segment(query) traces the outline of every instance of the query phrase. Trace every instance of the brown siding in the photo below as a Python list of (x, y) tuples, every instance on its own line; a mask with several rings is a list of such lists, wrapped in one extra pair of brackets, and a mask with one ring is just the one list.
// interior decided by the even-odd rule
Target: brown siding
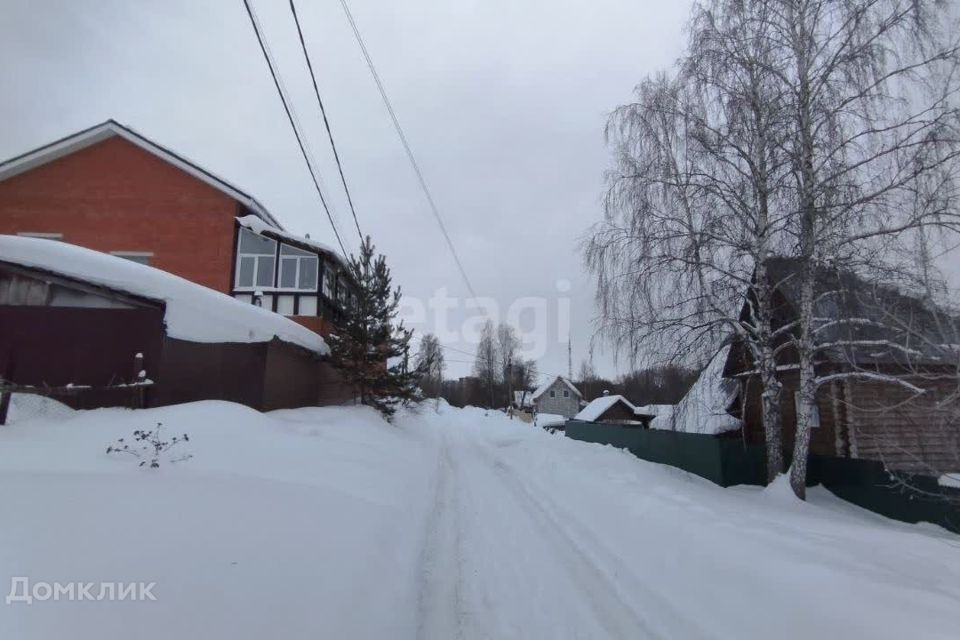
[(888, 468), (921, 473), (927, 473), (960, 470), (960, 431), (956, 424), (959, 409), (956, 398), (948, 399), (957, 389), (955, 384), (931, 385), (913, 381), (928, 390), (918, 398), (902, 386), (874, 381), (854, 381), (849, 386), (849, 416), (852, 433), (851, 441), (856, 457), (883, 461)]
[[(909, 391), (901, 386), (880, 381), (847, 380), (819, 388), (817, 400), (822, 426), (812, 432), (810, 452), (815, 455), (848, 457), (882, 461), (889, 469), (925, 473), (939, 472), (960, 468), (960, 431), (950, 419), (960, 411), (956, 399), (944, 406), (936, 407), (955, 386), (936, 386), (915, 381), (920, 386), (928, 388), (926, 393), (912, 400)], [(763, 444), (765, 440), (762, 425), (759, 382), (754, 378), (749, 381), (745, 413), (745, 438), (749, 444)], [(792, 452), (797, 424), (793, 395), (798, 387), (798, 373), (792, 372), (781, 377), (784, 385), (781, 406), (785, 448)]]
[(0, 182), (0, 233), (35, 232), (62, 233), (64, 241), (100, 251), (145, 251), (154, 253), (151, 265), (228, 294), (233, 258), (234, 218), (238, 212), (238, 203), (222, 192), (120, 137), (112, 137), (69, 155)]
[[(837, 456), (835, 404), (832, 387), (826, 386), (818, 390), (817, 401), (821, 426), (812, 431), (810, 451), (813, 455)], [(799, 374), (795, 372), (787, 372), (781, 376), (783, 387), (781, 397), (781, 413), (783, 424), (783, 433), (784, 447), (792, 452), (796, 431), (797, 419), (794, 396), (799, 387)], [(748, 444), (763, 444), (765, 440), (762, 423), (760, 388), (759, 380), (755, 376), (747, 382), (747, 398), (745, 410), (745, 436)]]
[(198, 343), (166, 337), (164, 341), (163, 357), (159, 383), (155, 393), (150, 396), (150, 405), (157, 406), (211, 399), (236, 402), (262, 410), (267, 343)]
[(132, 381), (134, 356), (142, 352), (148, 377), (156, 376), (161, 354), (161, 343), (163, 332), (163, 310), (144, 308), (118, 309), (30, 306), (0, 306), (0, 358), (4, 369), (14, 360), (12, 379), (18, 384), (40, 386), (64, 386), (68, 384), (102, 386)]
[(610, 407), (597, 418), (596, 422), (641, 421), (637, 418), (636, 414), (621, 402), (618, 402)]

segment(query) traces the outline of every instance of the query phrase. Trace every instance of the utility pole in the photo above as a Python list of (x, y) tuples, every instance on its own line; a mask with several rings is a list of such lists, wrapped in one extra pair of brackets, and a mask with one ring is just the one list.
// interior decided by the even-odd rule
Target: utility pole
[(572, 381), (573, 378), (572, 373), (572, 350), (571, 339), (568, 334), (568, 380)]

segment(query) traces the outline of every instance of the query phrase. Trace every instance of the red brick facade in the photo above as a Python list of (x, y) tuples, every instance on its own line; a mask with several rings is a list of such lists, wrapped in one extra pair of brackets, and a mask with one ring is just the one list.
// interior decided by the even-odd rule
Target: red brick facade
[(118, 136), (114, 136), (68, 155), (0, 182), (0, 235), (27, 232), (60, 233), (64, 241), (100, 251), (152, 252), (151, 265), (225, 293), (230, 293), (234, 251), (235, 216), (242, 215), (240, 204), (231, 197), (173, 165)]

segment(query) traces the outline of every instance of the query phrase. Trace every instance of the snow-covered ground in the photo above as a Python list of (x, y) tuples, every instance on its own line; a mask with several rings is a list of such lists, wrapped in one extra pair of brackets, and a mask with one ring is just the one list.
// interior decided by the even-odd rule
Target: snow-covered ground
[[(649, 463), (612, 448), (569, 440), (491, 411), (443, 408), (401, 417), (394, 427), (364, 408), (303, 409), (262, 414), (227, 402), (204, 402), (159, 409), (37, 412), (35, 404), (17, 403), (11, 426), (0, 428), (0, 583), (21, 576), (36, 582), (155, 582), (154, 601), (57, 601), (0, 603), (0, 639), (62, 638), (221, 638), (233, 640), (272, 638), (630, 638), (955, 638), (960, 627), (960, 538), (930, 525), (904, 525), (870, 514), (815, 489), (808, 504), (793, 500), (785, 487), (723, 489), (675, 469)], [(160, 421), (172, 433), (188, 432), (191, 460), (150, 470), (104, 453), (108, 443)]]

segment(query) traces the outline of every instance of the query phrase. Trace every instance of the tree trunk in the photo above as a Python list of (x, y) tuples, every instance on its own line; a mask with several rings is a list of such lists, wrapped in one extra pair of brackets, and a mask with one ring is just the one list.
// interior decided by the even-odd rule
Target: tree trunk
[(781, 406), (782, 386), (776, 375), (776, 367), (771, 348), (767, 345), (764, 349), (763, 361), (761, 365), (762, 395), (762, 420), (765, 438), (767, 465), (767, 483), (773, 482), (784, 470), (782, 443), (782, 429)]
[(778, 378), (774, 352), (772, 318), (772, 289), (767, 272), (766, 260), (764, 256), (757, 264), (754, 289), (756, 297), (755, 326), (759, 355), (759, 366), (762, 389), (762, 422), (764, 430), (767, 465), (767, 480), (768, 484), (774, 481), (776, 477), (784, 472), (782, 438), (781, 396), (782, 386)]
[(807, 5), (796, 7), (794, 39), (793, 45), (796, 58), (798, 85), (798, 132), (799, 144), (796, 165), (799, 170), (799, 233), (800, 281), (799, 339), (797, 343), (800, 371), (800, 380), (797, 422), (790, 480), (791, 487), (798, 498), (805, 499), (806, 478), (812, 416), (815, 405), (816, 383), (814, 367), (814, 305), (816, 270), (815, 260), (817, 223), (816, 174), (814, 167), (815, 150), (814, 127), (812, 119), (813, 100), (811, 87), (812, 35), (809, 24), (812, 19)]
[(805, 489), (813, 413), (815, 409), (816, 385), (814, 362), (813, 315), (814, 289), (814, 267), (810, 259), (802, 270), (800, 313), (800, 336), (798, 345), (800, 373), (799, 395), (796, 432), (790, 481), (794, 493), (801, 499), (805, 499)]

